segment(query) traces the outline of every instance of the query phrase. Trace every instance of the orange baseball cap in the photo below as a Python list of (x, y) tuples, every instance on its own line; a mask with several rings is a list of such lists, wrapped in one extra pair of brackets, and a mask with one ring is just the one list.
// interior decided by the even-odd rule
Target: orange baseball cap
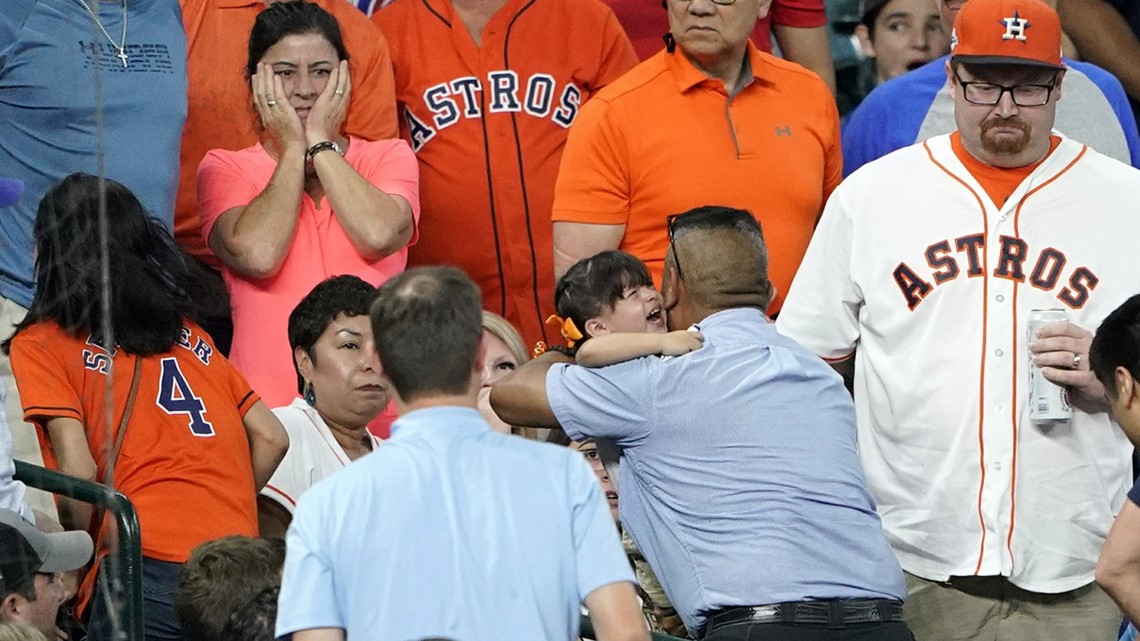
[(1054, 9), (1041, 0), (969, 0), (956, 16), (951, 41), (951, 59), (973, 64), (1018, 64), (1064, 69), (1061, 57), (1061, 28), (1059, 16)]

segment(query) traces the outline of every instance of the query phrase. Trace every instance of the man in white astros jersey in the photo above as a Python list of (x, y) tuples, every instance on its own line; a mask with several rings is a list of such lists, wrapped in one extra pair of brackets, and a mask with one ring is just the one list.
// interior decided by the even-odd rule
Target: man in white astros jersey
[[(957, 15), (947, 69), (958, 131), (895, 152), (856, 171), (832, 194), (778, 320), (778, 329), (853, 375), (861, 457), (890, 542), (907, 574), (908, 594), (904, 614), (917, 639), (1087, 640), (1115, 638), (1120, 612), (1093, 581), (1098, 552), (1131, 483), (1128, 441), (1110, 422), (1102, 388), (1087, 367), (1092, 328), (1140, 287), (1140, 272), (1131, 259), (1140, 230), (1140, 172), (1051, 131), (1064, 76), (1058, 15), (1040, 0), (972, 0)], [(1045, 423), (1031, 421), (1028, 382), (1033, 366), (1065, 388), (1074, 408), (1070, 419)], [(1063, 310), (1068, 321), (1049, 324), (1029, 337), (1026, 320), (1037, 309)]]

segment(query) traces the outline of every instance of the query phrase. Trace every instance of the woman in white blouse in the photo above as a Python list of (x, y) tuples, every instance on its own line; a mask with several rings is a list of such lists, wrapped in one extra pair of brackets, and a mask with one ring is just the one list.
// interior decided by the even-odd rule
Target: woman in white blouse
[(290, 404), (272, 410), (288, 431), (290, 444), (284, 459), (258, 498), (259, 525), (262, 537), (284, 536), (298, 498), (312, 485), (373, 450), (382, 442), (368, 431), (367, 426), (389, 403), (388, 387), (381, 374), (368, 314), (377, 289), (355, 276), (343, 275), (320, 282), (298, 305), (289, 316), (288, 335), (298, 379), (299, 397)]

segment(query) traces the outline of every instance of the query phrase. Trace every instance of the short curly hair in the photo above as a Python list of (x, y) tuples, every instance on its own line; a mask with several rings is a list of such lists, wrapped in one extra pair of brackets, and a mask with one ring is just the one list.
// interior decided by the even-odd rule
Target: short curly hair
[(176, 612), (184, 637), (198, 641), (224, 641), (230, 638), (223, 632), (231, 612), (268, 587), (280, 586), (280, 576), (285, 554), (284, 542), (279, 539), (254, 538), (234, 535), (204, 543), (195, 548), (182, 568), (176, 592)]

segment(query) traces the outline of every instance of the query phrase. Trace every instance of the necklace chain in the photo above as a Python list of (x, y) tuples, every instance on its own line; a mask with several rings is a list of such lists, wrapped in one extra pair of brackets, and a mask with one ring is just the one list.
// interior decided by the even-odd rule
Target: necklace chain
[(86, 0), (78, 0), (86, 10), (106, 39), (118, 52), (116, 55), (121, 61), (123, 68), (127, 67), (128, 56), (125, 51), (125, 45), (127, 30), (127, 13), (126, 0), (121, 0), (122, 8), (122, 32), (119, 45), (115, 43), (99, 19), (97, 14), (91, 7)]

